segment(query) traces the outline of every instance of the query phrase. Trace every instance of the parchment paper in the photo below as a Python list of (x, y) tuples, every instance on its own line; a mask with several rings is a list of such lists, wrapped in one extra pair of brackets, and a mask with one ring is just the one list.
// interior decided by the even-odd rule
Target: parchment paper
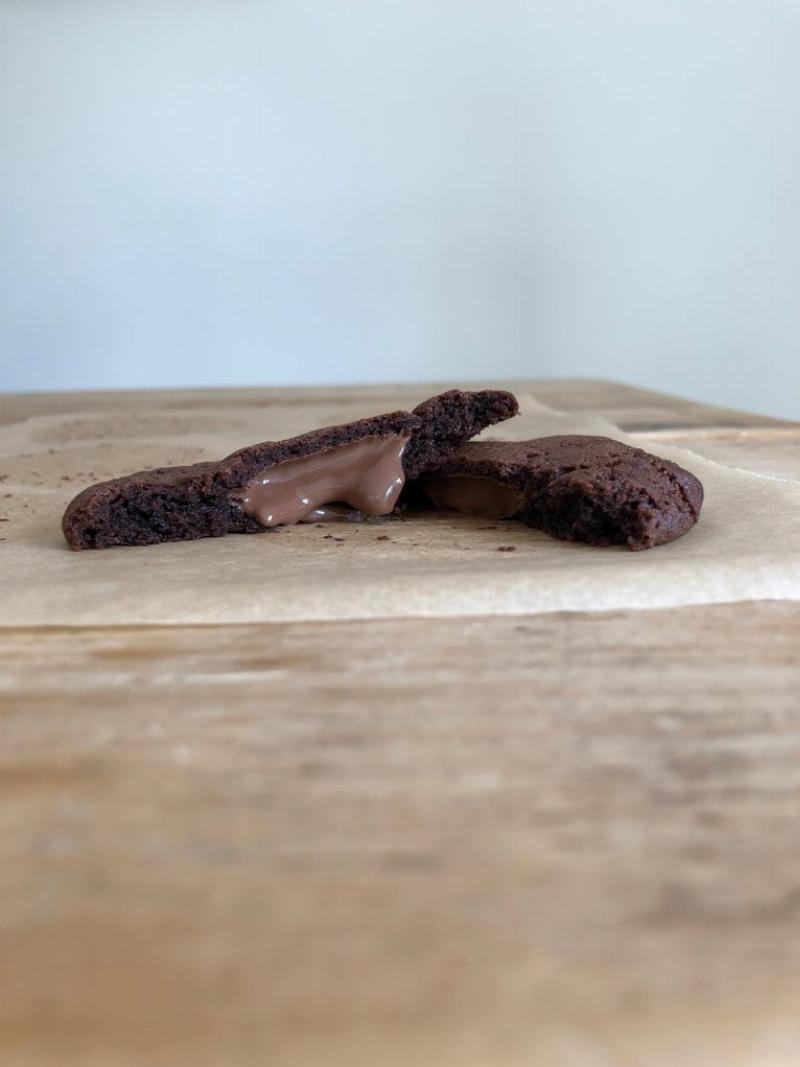
[[(800, 478), (774, 478), (733, 469), (683, 449), (653, 442), (650, 448), (692, 470), (704, 482), (706, 498), (700, 524), (680, 541), (641, 553), (562, 543), (516, 523), (431, 513), (377, 523), (293, 527), (257, 536), (238, 536), (137, 548), (72, 553), (61, 538), (60, 519), (68, 500), (86, 484), (147, 467), (218, 458), (241, 446), (375, 413), (374, 402), (311, 401), (263, 411), (257, 406), (224, 407), (224, 395), (209, 392), (207, 402), (154, 410), (145, 404), (130, 414), (77, 411), (71, 416), (43, 416), (0, 427), (0, 518), (0, 626), (163, 624), (200, 624), (378, 617), (433, 616), (643, 608), (770, 598), (800, 599)], [(517, 440), (555, 433), (600, 433), (648, 448), (641, 434), (632, 441), (606, 420), (588, 415), (563, 415), (541, 405), (533, 396), (520, 396), (523, 415), (485, 435)]]

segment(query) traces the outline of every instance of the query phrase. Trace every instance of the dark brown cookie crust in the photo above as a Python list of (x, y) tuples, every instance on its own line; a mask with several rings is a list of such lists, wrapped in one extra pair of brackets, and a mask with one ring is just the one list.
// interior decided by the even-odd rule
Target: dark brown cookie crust
[(403, 465), (408, 480), (415, 479), (444, 460), (447, 456), (485, 428), (511, 418), (518, 413), (518, 402), (512, 393), (497, 390), (471, 391), (453, 390), (431, 397), (413, 409), (413, 414), (422, 421), (414, 433), (404, 456)]
[(285, 441), (266, 442), (244, 448), (220, 461), (143, 471), (86, 488), (68, 505), (61, 524), (65, 538), (73, 549), (100, 548), (118, 545), (142, 545), (236, 533), (261, 533), (265, 528), (242, 510), (230, 495), (265, 469), (285, 461), (318, 453), (366, 437), (412, 434), (402, 460), (406, 478), (416, 478), (482, 429), (517, 413), (518, 405), (511, 393), (496, 391), (469, 392), (454, 390), (428, 399), (411, 413), (400, 411), (313, 431)]
[[(524, 442), (485, 441), (468, 443), (449, 456), (435, 471), (437, 476), (455, 475), (491, 478), (520, 490), (524, 501), (517, 517), (556, 538), (602, 546), (626, 543), (631, 550), (647, 549), (680, 537), (697, 523), (703, 499), (703, 487), (695, 476), (674, 463), (605, 437), (573, 435), (548, 437)], [(413, 495), (417, 487), (411, 485), (408, 492)]]

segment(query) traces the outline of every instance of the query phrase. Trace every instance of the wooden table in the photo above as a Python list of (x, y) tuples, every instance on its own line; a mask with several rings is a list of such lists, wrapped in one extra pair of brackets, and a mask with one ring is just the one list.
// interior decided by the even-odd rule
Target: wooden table
[[(5, 1067), (172, 1067), (176, 1065), (552, 1067), (777, 1067), (800, 1064), (800, 603), (768, 602), (642, 612), (206, 627), (3, 630), (0, 659), (0, 1060)], [(534, 384), (537, 397), (563, 410), (601, 411), (622, 427), (762, 471), (798, 472), (800, 426), (728, 412), (614, 384), (571, 381)], [(33, 413), (131, 409), (142, 394), (5, 397), (0, 416), (5, 422)], [(277, 402), (303, 402), (296, 391), (260, 394)]]

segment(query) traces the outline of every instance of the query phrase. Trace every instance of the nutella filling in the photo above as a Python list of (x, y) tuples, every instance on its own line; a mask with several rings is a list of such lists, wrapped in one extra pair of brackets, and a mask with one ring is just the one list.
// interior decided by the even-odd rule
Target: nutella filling
[(364, 521), (369, 517), (363, 512), (355, 509), (344, 503), (332, 503), (314, 509), (309, 515), (298, 521), (302, 523), (341, 522), (355, 523)]
[(514, 487), (487, 477), (464, 475), (442, 476), (433, 475), (422, 480), (421, 485), (426, 496), (436, 508), (468, 512), (491, 518), (510, 518), (522, 509), (524, 498), (522, 492)]
[(370, 436), (320, 452), (282, 462), (265, 470), (232, 495), (244, 512), (266, 527), (327, 519), (333, 513), (340, 519), (347, 513), (338, 507), (331, 509), (327, 506), (345, 504), (367, 516), (387, 515), (393, 510), (405, 480), (402, 458), (410, 434), (395, 434), (386, 437)]

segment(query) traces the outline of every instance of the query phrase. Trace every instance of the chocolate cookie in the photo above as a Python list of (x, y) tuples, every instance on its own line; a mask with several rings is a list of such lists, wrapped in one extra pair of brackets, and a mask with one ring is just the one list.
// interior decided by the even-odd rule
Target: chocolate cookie
[(608, 438), (589, 436), (556, 436), (521, 442), (488, 441), (468, 443), (453, 453), (437, 468), (409, 487), (412, 493), (419, 488), (432, 506), (470, 512), (497, 518), (519, 517), (524, 522), (556, 538), (598, 545), (627, 544), (631, 550), (647, 549), (682, 536), (697, 523), (703, 499), (703, 487), (696, 477), (676, 464)]
[(272, 526), (329, 517), (329, 504), (344, 504), (369, 516), (391, 513), (406, 479), (418, 478), (485, 427), (515, 415), (519, 406), (511, 393), (496, 391), (468, 392), (453, 390), (426, 400), (411, 412), (400, 411), (313, 431), (285, 441), (261, 443), (241, 449), (222, 461), (144, 471), (91, 486), (79, 494), (68, 506), (61, 523), (66, 541), (74, 549), (147, 544), (237, 533), (258, 533)]

